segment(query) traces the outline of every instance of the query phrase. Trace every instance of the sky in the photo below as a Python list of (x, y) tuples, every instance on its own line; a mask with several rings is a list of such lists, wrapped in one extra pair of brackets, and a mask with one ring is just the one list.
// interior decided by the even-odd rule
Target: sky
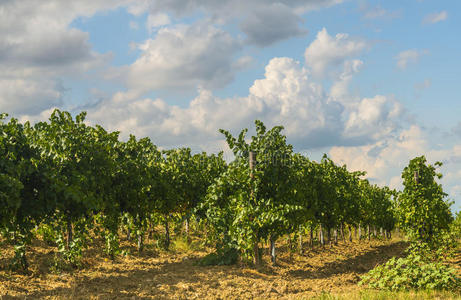
[(288, 141), (296, 150), (318, 160), (326, 152), (337, 164), (346, 164), (350, 170), (364, 170), (371, 182), (401, 190), (401, 171), (413, 157), (425, 155), (429, 162), (441, 161), (444, 165), (438, 169), (444, 176), (440, 181), (457, 211), (461, 206), (461, 95), (458, 90), (461, 84), (461, 2), (449, 0), (368, 1), (360, 0), (89, 0), (75, 1), (3, 0), (0, 4), (0, 110), (23, 121), (45, 121), (56, 107), (76, 114), (86, 110), (88, 124), (99, 124), (112, 131), (120, 131), (122, 139), (132, 134), (138, 137), (148, 136), (160, 147), (190, 147), (193, 151), (228, 152), (220, 128), (236, 133), (245, 128), (254, 129), (254, 120), (260, 119), (269, 127), (283, 124)]

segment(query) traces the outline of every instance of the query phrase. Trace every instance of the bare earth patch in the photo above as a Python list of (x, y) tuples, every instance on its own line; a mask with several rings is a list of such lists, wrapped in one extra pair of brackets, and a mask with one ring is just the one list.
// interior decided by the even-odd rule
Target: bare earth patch
[(53, 299), (299, 299), (318, 295), (322, 292), (343, 293), (359, 289), (357, 285), (360, 275), (392, 257), (401, 255), (407, 244), (402, 241), (392, 241), (382, 241), (343, 243), (333, 247), (310, 249), (306, 247), (306, 253), (302, 256), (295, 253), (290, 256), (285, 248), (280, 249), (277, 266), (272, 266), (268, 261), (267, 254), (263, 265), (256, 269), (242, 264), (233, 266), (211, 266), (205, 267), (196, 265), (197, 260), (207, 254), (207, 251), (173, 251), (169, 252), (149, 250), (140, 255), (135, 253), (131, 256), (118, 258), (115, 262), (105, 259), (99, 248), (86, 251), (83, 269), (53, 274), (48, 270), (56, 249), (37, 242), (30, 250), (31, 270), (30, 274), (20, 274), (8, 271), (6, 257), (12, 257), (12, 248), (3, 244), (0, 264), (0, 299), (32, 299), (36, 298)]

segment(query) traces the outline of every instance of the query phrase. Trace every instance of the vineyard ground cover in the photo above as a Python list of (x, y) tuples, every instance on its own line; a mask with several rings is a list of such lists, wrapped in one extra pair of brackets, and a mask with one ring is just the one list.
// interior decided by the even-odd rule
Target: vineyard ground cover
[[(30, 248), (31, 274), (20, 274), (7, 271), (7, 259), (3, 258), (0, 263), (0, 299), (31, 299), (35, 298), (56, 299), (152, 299), (246, 299), (250, 298), (263, 299), (301, 299), (315, 296), (338, 295), (357, 292), (359, 276), (392, 257), (401, 255), (407, 246), (406, 242), (399, 240), (344, 243), (340, 242), (337, 246), (309, 250), (306, 244), (306, 254), (289, 253), (286, 239), (280, 239), (278, 265), (273, 267), (265, 254), (262, 266), (258, 268), (243, 265), (227, 266), (197, 266), (197, 260), (214, 250), (198, 247), (198, 237), (193, 237), (193, 247), (185, 247), (181, 238), (174, 239), (172, 248), (169, 252), (159, 250), (152, 244), (147, 243), (146, 249), (141, 255), (137, 254), (134, 247), (124, 242), (122, 248), (130, 251), (131, 255), (118, 258), (115, 262), (105, 259), (102, 250), (102, 241), (97, 241), (84, 254), (83, 268), (71, 271), (51, 272), (50, 267), (56, 249), (40, 241), (34, 241)], [(2, 257), (11, 257), (14, 249), (10, 246), (2, 244)]]
[(393, 292), (387, 291), (365, 290), (358, 290), (353, 292), (337, 294), (325, 293), (318, 296), (313, 297), (312, 300), (383, 300), (387, 299), (398, 300), (447, 300), (461, 299), (461, 295), (455, 293), (442, 291), (411, 291)]

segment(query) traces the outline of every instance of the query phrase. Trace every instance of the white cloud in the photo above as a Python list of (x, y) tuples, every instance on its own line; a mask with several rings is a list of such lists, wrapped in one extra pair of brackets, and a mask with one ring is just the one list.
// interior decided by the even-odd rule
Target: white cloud
[(100, 10), (111, 9), (128, 2), (119, 0), (113, 1), (106, 0), (92, 1), (88, 0), (68, 2), (55, 0), (43, 1), (23, 0), (25, 1), (0, 1), (0, 67), (1, 71), (0, 78), (0, 110), (9, 112), (29, 114), (60, 104), (63, 89), (59, 82), (59, 78), (63, 76), (77, 77), (92, 69), (98, 68), (106, 63), (110, 56), (94, 52), (88, 41), (88, 33), (70, 27), (71, 22), (78, 17), (88, 17)]
[(418, 62), (422, 56), (428, 54), (428, 50), (409, 49), (411, 50), (406, 50), (399, 53), (395, 58), (397, 60), (396, 65), (401, 69), (405, 69), (407, 68), (409, 64), (414, 64)]
[(9, 79), (0, 79), (0, 112), (4, 112), (14, 114), (37, 114), (50, 107), (60, 105), (62, 102), (62, 98), (64, 91), (62, 87), (53, 80), (46, 80)]
[(217, 15), (223, 18), (229, 18), (242, 17), (242, 13), (257, 11), (265, 6), (270, 6), (274, 4), (281, 4), (291, 8), (297, 15), (318, 9), (332, 6), (343, 2), (343, 0), (255, 0), (251, 1), (235, 0), (224, 0), (220, 1), (210, 0), (191, 0), (187, 1), (179, 0), (159, 0), (155, 1), (145, 0), (139, 0), (132, 3), (129, 9), (132, 14), (139, 15), (146, 11), (153, 12), (170, 12), (180, 17), (192, 15), (198, 12), (206, 13), (212, 15)]
[(184, 108), (169, 105), (161, 99), (142, 99), (121, 92), (88, 114), (91, 119), (102, 123), (113, 129), (121, 130), (125, 133), (134, 132), (139, 135), (148, 135), (161, 145), (204, 145), (221, 142), (222, 138), (218, 132), (219, 128), (238, 130), (245, 126), (250, 126), (255, 119), (261, 119), (270, 126), (284, 124), (287, 133), (298, 145), (307, 143), (316, 146), (329, 142), (329, 137), (340, 135), (341, 127), (340, 119), (342, 111), (340, 103), (328, 103), (325, 95), (321, 86), (309, 80), (308, 71), (292, 58), (273, 58), (267, 66), (264, 79), (256, 80), (251, 88), (247, 97), (221, 99), (214, 96), (210, 91), (201, 89), (197, 97), (191, 101), (188, 107)]
[[(289, 0), (253, 1), (231, 0), (218, 1), (210, 0), (161, 0), (157, 1), (143, 0), (96, 0), (66, 1), (55, 0), (45, 1), (25, 0), (23, 1), (0, 1), (0, 70), (0, 85), (4, 86), (12, 82), (29, 81), (33, 87), (38, 82), (47, 82), (36, 97), (11, 98), (22, 93), (4, 91), (2, 96), (8, 95), (9, 99), (3, 98), (0, 110), (8, 110), (27, 114), (31, 111), (27, 106), (34, 107), (35, 110), (56, 105), (56, 97), (49, 97), (48, 104), (41, 95), (45, 93), (63, 77), (80, 78), (87, 75), (88, 71), (96, 71), (100, 74), (111, 58), (111, 53), (103, 54), (95, 52), (89, 42), (89, 34), (73, 27), (72, 23), (76, 20), (84, 20), (102, 11), (110, 11), (123, 6), (136, 16), (148, 12), (147, 28), (152, 31), (165, 26), (155, 37), (142, 43), (143, 51), (142, 56), (130, 67), (118, 71), (128, 71), (127, 82), (129, 89), (148, 90), (167, 88), (194, 88), (198, 85), (208, 88), (220, 87), (230, 82), (236, 71), (245, 66), (249, 59), (235, 57), (242, 43), (237, 41), (224, 31), (212, 26), (203, 26), (204, 23), (221, 25), (236, 22), (242, 25), (248, 37), (248, 42), (259, 45), (268, 45), (283, 39), (307, 32), (300, 27), (300, 16), (305, 12), (341, 3), (343, 0)], [(198, 14), (203, 15), (202, 24), (183, 27), (171, 25), (171, 18), (186, 17), (194, 17)], [(279, 19), (276, 26), (270, 30), (264, 30), (264, 26), (272, 24), (273, 18), (267, 19), (263, 16), (275, 16), (274, 11), (268, 8), (283, 8), (285, 19)], [(131, 21), (128, 25), (135, 30), (139, 28), (139, 22)], [(112, 69), (109, 77), (114, 78), (117, 72)], [(61, 93), (59, 89), (55, 89), (52, 95)], [(253, 22), (256, 17), (260, 17), (257, 22)]]
[[(150, 136), (158, 144), (169, 147), (173, 146), (192, 145), (196, 147), (203, 145), (209, 146), (223, 141), (218, 132), (219, 127), (235, 131), (247, 126), (251, 127), (254, 120), (259, 118), (269, 126), (284, 124), (289, 140), (299, 149), (303, 149), (336, 145), (360, 145), (388, 135), (398, 127), (398, 119), (402, 111), (398, 103), (392, 97), (378, 96), (374, 98), (358, 99), (344, 103), (327, 94), (321, 84), (313, 80), (308, 67), (290, 58), (282, 57), (272, 59), (265, 68), (265, 75), (263, 79), (255, 80), (246, 97), (230, 98), (220, 98), (213, 95), (211, 91), (201, 88), (196, 98), (185, 108), (170, 105), (161, 99), (141, 98), (136, 89), (123, 93), (119, 93), (89, 111), (89, 118), (95, 122), (99, 122), (113, 130), (121, 130), (126, 134), (131, 132), (141, 136)], [(348, 82), (350, 76), (358, 71), (362, 61), (346, 61), (344, 65), (344, 81)]]
[(58, 109), (59, 107), (54, 106), (45, 110), (38, 114), (31, 114), (33, 115), (24, 114), (20, 116), (19, 116), (18, 120), (23, 123), (27, 121), (31, 122), (33, 124), (39, 122), (44, 122), (48, 120), (55, 109)]
[(252, 1), (234, 0), (191, 0), (187, 1), (179, 0), (159, 0), (155, 1), (141, 0), (135, 2), (130, 6), (129, 11), (135, 15), (139, 15), (146, 11), (152, 14), (167, 13), (179, 18), (189, 16), (193, 16), (199, 13), (212, 20), (216, 23), (223, 24), (237, 21), (240, 27), (247, 36), (248, 43), (264, 47), (285, 39), (303, 34), (307, 31), (300, 27), (300, 16), (310, 11), (332, 6), (343, 2), (343, 0), (256, 0)]
[(439, 22), (444, 21), (448, 18), (448, 13), (445, 11), (439, 11), (441, 12), (437, 12), (430, 14), (426, 15), (424, 19), (423, 18), (423, 23), (428, 24), (434, 24)]
[(340, 101), (345, 102), (349, 97), (349, 93), (348, 89), (351, 81), (354, 75), (359, 72), (363, 65), (363, 61), (359, 60), (348, 60), (344, 62), (343, 70), (340, 74), (337, 79), (333, 84), (330, 90), (330, 96)]
[[(407, 129), (401, 131), (399, 135), (381, 140), (371, 144), (357, 147), (348, 147), (338, 146), (332, 147), (329, 153), (330, 157), (337, 163), (345, 164), (352, 170), (367, 170), (367, 175), (372, 181), (381, 185), (389, 185), (391, 188), (402, 189), (402, 184), (401, 173), (410, 160), (418, 156), (425, 155), (429, 163), (433, 163), (440, 160), (444, 165), (439, 171), (444, 175), (441, 181), (445, 192), (449, 193), (450, 198), (459, 197), (459, 179), (461, 175), (461, 145), (456, 145), (442, 149), (434, 149), (432, 142), (434, 138), (434, 134), (416, 125), (412, 125)], [(454, 208), (459, 209), (460, 202)]]
[(125, 1), (91, 1), (87, 0), (69, 3), (60, 1), (42, 1), (38, 2), (30, 0), (26, 1), (4, 1), (0, 3), (0, 33), (2, 37), (0, 41), (0, 64), (13, 64), (21, 66), (46, 67), (51, 68), (73, 66), (99, 59), (98, 54), (93, 52), (88, 43), (88, 34), (74, 28), (69, 28), (70, 23), (77, 17), (88, 17), (102, 9), (116, 8)]
[(240, 49), (240, 44), (227, 33), (222, 30), (208, 24), (196, 23), (192, 25), (179, 25), (172, 28), (161, 28), (153, 39), (149, 39), (138, 47), (142, 52), (139, 58), (131, 65), (121, 70), (121, 75), (126, 82), (128, 88), (137, 90), (141, 93), (159, 89), (193, 89), (200, 85), (206, 88), (223, 86), (232, 80), (236, 71), (243, 65), (234, 62), (234, 57)]
[(403, 112), (403, 108), (401, 104), (389, 97), (378, 95), (372, 98), (366, 98), (362, 100), (356, 105), (356, 109), (351, 111), (345, 124), (345, 136), (350, 138), (359, 137), (366, 137), (370, 139), (370, 141), (377, 140), (384, 138), (392, 134), (397, 128), (396, 126)]
[(280, 3), (274, 3), (271, 5), (265, 6), (258, 10), (251, 12), (249, 17), (242, 22), (240, 26), (241, 30), (247, 35), (249, 43), (261, 46), (267, 46), (281, 40), (296, 36), (307, 34), (307, 30), (300, 28), (299, 23), (303, 20), (289, 7)]
[(392, 137), (367, 145), (356, 147), (332, 147), (329, 154), (334, 161), (342, 164), (346, 164), (351, 170), (367, 170), (367, 177), (382, 185), (388, 185), (392, 179), (393, 183), (392, 188), (399, 188), (400, 181), (393, 179), (399, 175), (410, 159), (428, 152), (428, 144), (423, 132), (419, 126), (412, 126), (402, 132), (396, 138)]
[(347, 34), (340, 33), (333, 37), (328, 34), (327, 30), (324, 28), (319, 32), (318, 32), (315, 40), (307, 48), (305, 52), (305, 59), (308, 66), (312, 68), (312, 71), (315, 76), (323, 77), (332, 68), (342, 65), (346, 59), (357, 56), (365, 49), (366, 43), (363, 41), (349, 37)]
[(147, 19), (146, 26), (149, 32), (158, 27), (168, 25), (171, 23), (170, 16), (169, 18), (168, 14), (162, 13), (158, 13), (153, 15), (151, 14), (150, 13)]

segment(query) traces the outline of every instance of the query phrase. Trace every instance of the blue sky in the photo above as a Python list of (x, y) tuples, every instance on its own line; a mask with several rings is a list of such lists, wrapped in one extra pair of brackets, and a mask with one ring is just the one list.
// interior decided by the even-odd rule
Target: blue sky
[(88, 110), (88, 122), (101, 124), (111, 130), (119, 130), (125, 138), (129, 133), (151, 137), (155, 143), (163, 147), (189, 146), (196, 150), (218, 151), (226, 147), (217, 130), (223, 128), (235, 131), (252, 126), (254, 119), (262, 119), (268, 126), (285, 125), (288, 140), (298, 149), (317, 159), (325, 152), (339, 163), (345, 163), (352, 169), (366, 170), (371, 181), (401, 188), (400, 172), (409, 160), (418, 155), (426, 155), (430, 162), (443, 161), (443, 185), (458, 209), (461, 201), (461, 97), (458, 91), (461, 81), (460, 1), (408, 0), (404, 1), (328, 0), (201, 0), (84, 0), (73, 3), (55, 0), (37, 2), (12, 0), (0, 3), (0, 69), (0, 109), (22, 120), (46, 120), (54, 107), (76, 112)]

